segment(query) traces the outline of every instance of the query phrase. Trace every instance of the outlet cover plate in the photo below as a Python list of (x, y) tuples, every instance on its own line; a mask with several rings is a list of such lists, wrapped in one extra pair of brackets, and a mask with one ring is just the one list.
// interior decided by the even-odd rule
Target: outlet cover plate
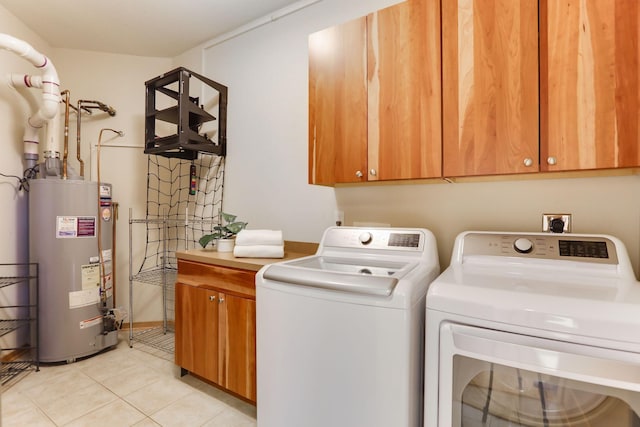
[(564, 225), (562, 233), (570, 233), (572, 224), (572, 214), (542, 214), (542, 232), (551, 232), (551, 221), (558, 219), (562, 220)]

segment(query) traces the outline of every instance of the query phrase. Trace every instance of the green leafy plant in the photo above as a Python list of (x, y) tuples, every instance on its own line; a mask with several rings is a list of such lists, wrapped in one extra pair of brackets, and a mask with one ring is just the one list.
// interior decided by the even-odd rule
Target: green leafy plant
[(203, 235), (199, 240), (200, 245), (204, 248), (213, 240), (233, 238), (238, 233), (247, 226), (247, 222), (236, 221), (237, 216), (235, 215), (222, 212), (223, 225), (216, 226), (212, 229), (215, 231), (211, 234)]

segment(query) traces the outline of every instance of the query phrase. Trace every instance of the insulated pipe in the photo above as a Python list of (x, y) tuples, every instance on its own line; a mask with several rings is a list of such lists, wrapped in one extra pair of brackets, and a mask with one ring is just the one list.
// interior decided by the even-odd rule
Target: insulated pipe
[[(0, 49), (8, 50), (30, 62), (37, 68), (42, 70), (42, 74), (39, 78), (24, 75), (20, 84), (26, 87), (42, 87), (42, 104), (39, 110), (27, 120), (27, 126), (25, 130), (24, 141), (25, 160), (28, 168), (34, 167), (38, 162), (39, 144), (38, 132), (47, 121), (53, 120), (57, 116), (59, 109), (58, 105), (60, 101), (59, 80), (56, 70), (51, 61), (44, 55), (38, 52), (29, 43), (0, 32)], [(59, 155), (60, 151), (56, 128), (59, 129), (59, 123), (56, 127), (54, 122), (47, 133), (46, 152)], [(12, 75), (10, 79), (13, 84), (21, 80)]]

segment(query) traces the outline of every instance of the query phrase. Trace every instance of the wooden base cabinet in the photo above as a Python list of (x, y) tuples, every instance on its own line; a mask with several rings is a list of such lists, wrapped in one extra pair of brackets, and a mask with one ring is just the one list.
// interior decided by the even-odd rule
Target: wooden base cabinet
[(182, 368), (218, 385), (252, 402), (256, 401), (255, 289), (255, 272), (208, 265), (187, 261), (179, 261), (178, 278), (175, 288), (175, 363)]

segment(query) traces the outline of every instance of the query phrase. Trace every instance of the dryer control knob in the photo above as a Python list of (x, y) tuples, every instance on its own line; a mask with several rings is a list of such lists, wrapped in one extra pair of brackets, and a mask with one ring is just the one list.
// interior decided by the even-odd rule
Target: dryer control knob
[(533, 249), (533, 244), (529, 239), (525, 238), (518, 238), (514, 243), (514, 249), (519, 253), (530, 253)]
[(366, 245), (370, 243), (372, 240), (372, 234), (369, 232), (363, 232), (363, 233), (359, 235), (359, 240), (362, 244)]

